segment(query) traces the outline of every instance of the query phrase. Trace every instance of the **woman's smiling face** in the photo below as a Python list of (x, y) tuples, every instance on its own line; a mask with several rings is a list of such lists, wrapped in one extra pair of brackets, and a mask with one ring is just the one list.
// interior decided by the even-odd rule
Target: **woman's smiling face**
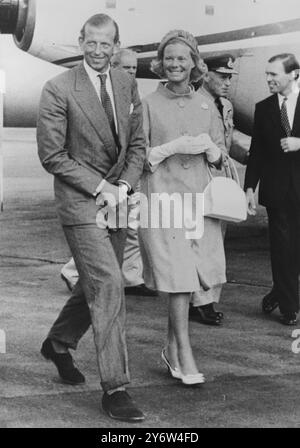
[(191, 70), (195, 67), (195, 65), (191, 56), (191, 51), (189, 47), (183, 43), (178, 42), (167, 45), (164, 50), (163, 61), (163, 67), (165, 74), (167, 78), (170, 83), (180, 84), (184, 83), (188, 84), (190, 79)]

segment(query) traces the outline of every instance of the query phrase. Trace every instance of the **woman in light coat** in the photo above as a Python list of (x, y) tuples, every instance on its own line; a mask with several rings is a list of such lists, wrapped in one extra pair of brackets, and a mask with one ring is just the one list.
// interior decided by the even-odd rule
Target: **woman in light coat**
[[(188, 310), (192, 293), (210, 289), (213, 285), (225, 283), (225, 257), (220, 222), (216, 220), (204, 218), (204, 236), (191, 234), (191, 220), (182, 218), (182, 226), (177, 226), (182, 204), (185, 213), (188, 208), (184, 202), (188, 193), (192, 198), (192, 213), (198, 212), (197, 201), (209, 181), (208, 164), (220, 166), (222, 162), (223, 139), (214, 106), (207, 98), (195, 92), (190, 82), (199, 79), (205, 71), (205, 66), (200, 57), (194, 37), (186, 31), (175, 30), (168, 33), (162, 40), (159, 46), (157, 58), (152, 67), (154, 72), (167, 79), (166, 83), (160, 83), (157, 90), (144, 99), (144, 127), (148, 143), (146, 168), (142, 177), (142, 193), (148, 198), (148, 226), (141, 224), (140, 233), (141, 252), (144, 264), (144, 277), (147, 287), (169, 295), (169, 308), (168, 341), (162, 352), (162, 358), (168, 368), (171, 375), (186, 384), (204, 383), (204, 375), (199, 372), (191, 347), (188, 328)], [(154, 205), (159, 193), (171, 198), (171, 207), (162, 205), (158, 219), (160, 225), (153, 225), (153, 218), (159, 209)], [(165, 228), (169, 217), (170, 227)]]

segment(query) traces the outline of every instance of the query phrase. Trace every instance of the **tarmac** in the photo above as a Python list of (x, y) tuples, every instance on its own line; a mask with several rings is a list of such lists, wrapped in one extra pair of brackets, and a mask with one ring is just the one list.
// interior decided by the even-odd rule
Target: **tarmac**
[[(157, 297), (127, 296), (127, 332), (131, 377), (129, 392), (146, 414), (146, 420), (133, 428), (248, 428), (300, 427), (300, 355), (292, 351), (293, 332), (300, 327), (286, 327), (278, 322), (278, 310), (268, 317), (261, 314), (261, 299), (271, 288), (271, 276), (268, 251), (268, 241), (265, 211), (259, 207), (257, 216), (242, 224), (229, 226), (226, 239), (227, 271), (228, 283), (224, 286), (219, 309), (225, 313), (224, 324), (220, 327), (211, 327), (192, 322), (190, 326), (191, 340), (200, 371), (206, 375), (207, 383), (200, 387), (188, 387), (169, 377), (159, 355), (166, 339), (167, 303)], [(101, 409), (101, 392), (95, 357), (94, 343), (91, 329), (82, 339), (74, 355), (77, 365), (86, 377), (86, 385), (74, 387), (62, 384), (52, 363), (47, 363), (40, 354), (40, 346), (50, 327), (69, 295), (65, 285), (60, 278), (60, 270), (70, 254), (56, 216), (53, 194), (52, 179), (41, 167), (36, 152), (35, 129), (7, 129), (4, 133), (4, 211), (0, 216), (0, 286), (1, 302), (0, 325), (6, 336), (6, 353), (0, 353), (0, 428), (132, 428), (134, 425), (109, 419)]]

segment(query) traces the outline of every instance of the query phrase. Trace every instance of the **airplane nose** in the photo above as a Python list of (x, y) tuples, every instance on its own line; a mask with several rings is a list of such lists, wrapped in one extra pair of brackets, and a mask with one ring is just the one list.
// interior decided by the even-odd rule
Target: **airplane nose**
[(0, 0), (0, 33), (5, 34), (12, 34), (15, 32), (18, 20), (19, 0)]

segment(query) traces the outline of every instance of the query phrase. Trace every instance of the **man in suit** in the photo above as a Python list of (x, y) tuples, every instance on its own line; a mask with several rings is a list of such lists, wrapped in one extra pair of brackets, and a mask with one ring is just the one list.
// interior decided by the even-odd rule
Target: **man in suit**
[[(210, 57), (204, 60), (207, 66), (208, 70), (204, 76), (200, 87), (198, 91), (213, 102), (217, 110), (218, 115), (220, 119), (220, 125), (224, 139), (224, 146), (228, 154), (237, 161), (245, 165), (248, 159), (250, 143), (250, 137), (234, 129), (233, 114), (233, 106), (227, 97), (229, 93), (229, 89), (231, 85), (231, 80), (232, 76), (238, 73), (234, 67), (234, 57), (230, 54)], [(223, 317), (223, 313), (214, 309), (214, 303), (219, 302), (222, 289), (222, 285), (218, 285), (213, 288), (205, 292), (194, 294), (189, 311), (189, 318), (190, 320), (209, 325), (221, 325)], [(224, 228), (224, 236), (225, 234), (225, 226)]]
[(248, 204), (248, 213), (254, 215), (256, 207), (254, 192), (259, 181), (259, 203), (266, 207), (268, 216), (273, 287), (272, 291), (262, 299), (262, 311), (268, 314), (278, 307), (281, 313), (281, 322), (286, 325), (296, 325), (299, 308), (298, 282), (300, 247), (300, 103), (298, 79), (299, 73), (299, 63), (293, 54), (286, 53), (274, 56), (268, 62), (266, 69), (266, 79), (272, 95), (256, 105), (253, 135), (245, 179), (245, 188)]
[[(122, 268), (122, 272), (124, 281), (126, 295), (151, 296), (156, 296), (156, 292), (149, 289), (145, 286), (143, 278), (143, 265), (140, 252), (137, 230), (129, 225), (127, 231), (127, 237), (124, 252)], [(137, 70), (137, 53), (130, 49), (122, 48), (113, 55), (111, 59), (111, 66), (125, 71), (131, 76), (135, 78)], [(61, 277), (71, 292), (72, 290), (78, 280), (78, 272), (73, 258), (63, 266), (61, 273)], [(136, 194), (130, 196), (129, 213), (135, 213), (139, 207), (137, 198), (139, 189), (139, 183), (135, 189)]]
[(84, 383), (84, 377), (74, 365), (68, 348), (76, 349), (79, 340), (92, 323), (101, 383), (103, 392), (102, 407), (111, 418), (135, 422), (143, 420), (144, 416), (124, 389), (129, 380), (125, 328), (125, 315), (124, 292), (120, 267), (127, 232), (123, 229), (112, 231), (96, 224), (98, 210), (97, 203), (107, 201), (109, 205), (120, 204), (126, 201), (128, 192), (134, 189), (142, 172), (145, 155), (145, 143), (142, 125), (142, 109), (135, 80), (123, 72), (110, 69), (110, 59), (119, 46), (119, 26), (106, 14), (96, 14), (85, 23), (80, 33), (79, 42), (84, 58), (83, 63), (48, 82), (44, 88), (41, 99), (37, 130), (39, 156), (45, 169), (54, 175), (55, 195), (58, 213), (67, 240), (79, 272), (80, 279), (45, 340), (41, 350), (44, 357), (53, 361), (63, 381), (70, 384)]

